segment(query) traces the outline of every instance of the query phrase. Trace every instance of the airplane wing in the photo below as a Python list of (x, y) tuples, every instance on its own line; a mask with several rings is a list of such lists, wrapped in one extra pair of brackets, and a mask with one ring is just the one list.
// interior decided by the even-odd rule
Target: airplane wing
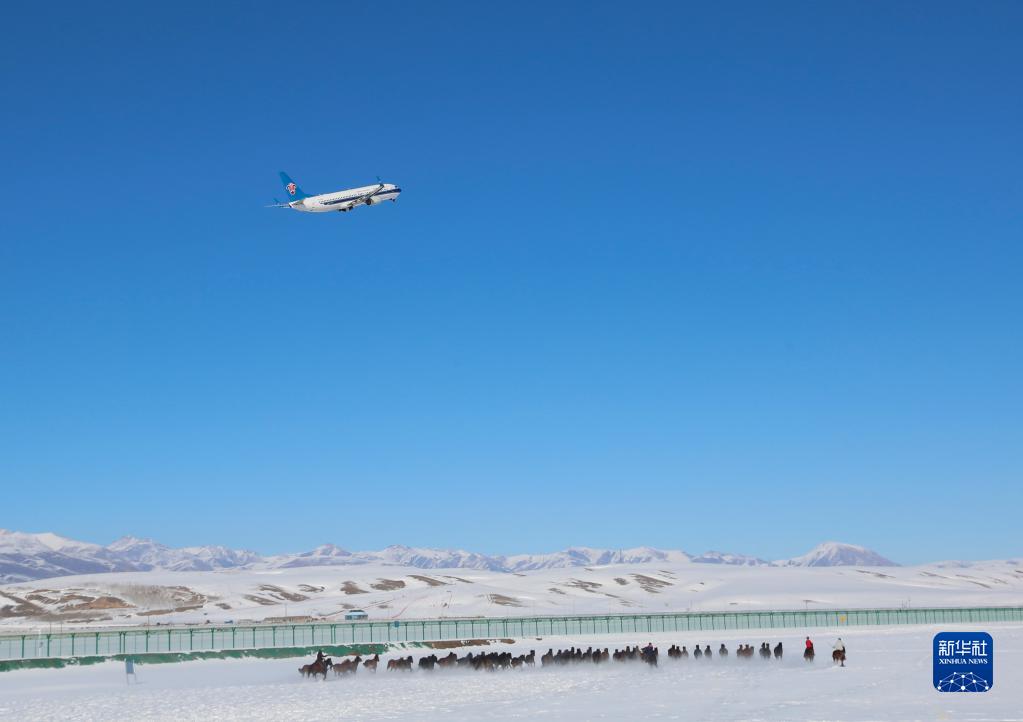
[(384, 187), (385, 183), (379, 183), (375, 189), (367, 193), (357, 197), (351, 200), (349, 207), (354, 208), (359, 205), (366, 204), (368, 200), (381, 191)]

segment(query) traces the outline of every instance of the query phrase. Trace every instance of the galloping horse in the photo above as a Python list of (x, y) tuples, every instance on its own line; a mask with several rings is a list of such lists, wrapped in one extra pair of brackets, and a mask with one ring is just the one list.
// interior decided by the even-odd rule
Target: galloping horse
[(412, 671), (413, 659), (411, 655), (406, 658), (391, 659), (387, 663), (387, 671)]
[(334, 665), (334, 673), (339, 677), (356, 674), (359, 667), (362, 661), (361, 656), (356, 656), (354, 659), (341, 661), (336, 665)]
[(643, 649), (641, 654), (642, 660), (652, 667), (658, 667), (658, 649), (654, 647), (652, 648), (647, 648)]
[(326, 680), (327, 670), (333, 667), (332, 659), (328, 658), (321, 661), (319, 660), (310, 664), (306, 664), (299, 668), (300, 674), (304, 677), (314, 677), (321, 674)]
[(835, 649), (832, 654), (833, 663), (840, 663), (840, 666), (845, 667), (844, 663), (846, 658), (846, 654), (844, 649)]
[(814, 660), (815, 654), (813, 646), (806, 648), (803, 655), (804, 660), (811, 662)]

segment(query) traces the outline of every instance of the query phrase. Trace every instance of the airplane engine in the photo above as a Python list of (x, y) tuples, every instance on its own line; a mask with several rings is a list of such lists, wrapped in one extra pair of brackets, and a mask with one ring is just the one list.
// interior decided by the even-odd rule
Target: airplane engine
[(377, 202), (374, 198), (370, 197), (372, 198), (367, 198), (365, 202), (367, 206), (371, 206)]

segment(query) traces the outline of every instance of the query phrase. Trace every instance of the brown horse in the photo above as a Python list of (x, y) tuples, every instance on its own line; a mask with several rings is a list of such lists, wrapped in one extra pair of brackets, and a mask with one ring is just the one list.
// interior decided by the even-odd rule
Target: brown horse
[(299, 668), (300, 674), (304, 677), (314, 677), (321, 674), (325, 680), (326, 678), (327, 670), (334, 666), (330, 657), (321, 661), (319, 660), (310, 664), (306, 664)]
[(339, 677), (356, 674), (358, 668), (361, 662), (361, 656), (357, 656), (352, 660), (344, 660), (334, 665), (334, 673)]
[(392, 659), (387, 662), (387, 671), (412, 671), (413, 663), (412, 655), (405, 658)]
[(379, 654), (375, 654), (373, 658), (363, 661), (363, 667), (371, 670), (376, 673), (379, 662)]
[(833, 663), (840, 663), (840, 666), (845, 667), (844, 663), (846, 659), (846, 654), (844, 649), (835, 649), (832, 654)]

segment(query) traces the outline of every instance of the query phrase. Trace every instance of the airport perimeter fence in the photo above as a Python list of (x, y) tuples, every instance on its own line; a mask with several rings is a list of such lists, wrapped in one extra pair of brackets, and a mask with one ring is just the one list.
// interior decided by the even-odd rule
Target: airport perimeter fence
[(279, 649), (368, 644), (388, 644), (533, 637), (730, 630), (799, 629), (836, 627), (1023, 622), (1023, 607), (964, 607), (960, 608), (920, 608), (727, 612), (700, 612), (480, 618), (451, 618), (412, 620), (155, 627), (0, 635), (0, 661), (59, 659), (131, 655)]

